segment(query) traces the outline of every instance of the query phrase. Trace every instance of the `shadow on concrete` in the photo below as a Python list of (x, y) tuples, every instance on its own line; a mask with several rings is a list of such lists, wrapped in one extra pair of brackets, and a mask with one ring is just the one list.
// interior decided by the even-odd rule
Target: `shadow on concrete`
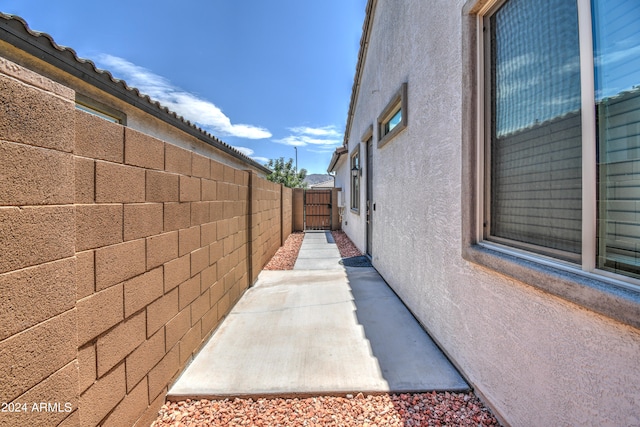
[[(459, 373), (433, 341), (408, 309), (373, 267), (348, 267), (349, 263), (342, 259), (347, 275), (347, 283), (351, 291), (355, 308), (354, 314), (358, 323), (362, 326), (365, 337), (368, 341), (372, 356), (377, 360), (381, 375), (388, 384), (390, 399), (393, 404), (396, 415), (405, 426), (448, 424), (450, 414), (447, 405), (455, 399), (460, 404), (466, 404), (463, 396), (452, 396), (449, 392), (469, 393), (471, 389)], [(473, 395), (466, 398), (477, 400)]]
[(415, 318), (373, 267), (345, 267), (347, 275), (347, 283), (351, 291), (355, 308), (354, 314), (358, 323), (362, 326), (365, 337), (368, 341), (372, 354), (377, 360), (381, 375), (387, 381), (390, 393), (422, 392), (429, 391), (466, 391), (471, 390), (468, 385), (442, 352), (434, 343)]

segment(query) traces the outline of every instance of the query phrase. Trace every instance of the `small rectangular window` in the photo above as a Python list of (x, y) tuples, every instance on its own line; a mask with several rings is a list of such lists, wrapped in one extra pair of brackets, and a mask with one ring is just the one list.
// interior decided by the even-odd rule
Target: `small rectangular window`
[(115, 109), (94, 100), (93, 99), (80, 94), (76, 94), (76, 107), (77, 109), (96, 116), (111, 122), (126, 125), (126, 118), (125, 114)]
[(403, 83), (401, 87), (383, 111), (378, 118), (378, 137), (379, 135), (378, 147), (381, 147), (388, 142), (399, 133), (407, 127), (407, 83)]
[(400, 108), (389, 121), (385, 123), (385, 135), (389, 133), (391, 131), (398, 125), (399, 125), (402, 119), (402, 111)]
[(77, 109), (88, 113), (102, 118), (108, 121), (115, 123), (120, 123), (120, 119), (113, 117), (101, 112), (86, 106), (80, 104), (76, 104)]

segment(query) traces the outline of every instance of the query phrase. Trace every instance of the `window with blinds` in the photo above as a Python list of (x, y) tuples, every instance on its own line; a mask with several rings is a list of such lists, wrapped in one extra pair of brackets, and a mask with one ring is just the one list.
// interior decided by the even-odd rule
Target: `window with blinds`
[(597, 0), (593, 2), (594, 28), (595, 96), (597, 106), (598, 168), (599, 183), (598, 188), (598, 247), (597, 264), (599, 268), (640, 277), (640, 24), (640, 3), (636, 0)]
[(529, 0), (509, 0), (491, 18), (490, 24), (492, 112), (490, 150), (491, 155), (490, 222), (489, 237), (495, 240), (505, 239), (516, 245), (523, 244), (529, 249), (545, 253), (550, 252), (568, 259), (579, 258), (581, 246), (581, 134), (578, 24), (575, 1), (548, 0), (545, 8)]
[[(590, 0), (545, 0), (543, 5), (531, 0), (506, 0), (485, 20), (486, 70), (487, 157), (484, 171), (486, 183), (485, 220), (485, 239), (575, 262), (590, 258), (598, 269), (640, 278), (640, 24), (640, 3), (636, 0)], [(597, 228), (589, 239), (594, 245), (584, 245), (583, 202), (586, 194), (595, 194), (597, 201), (591, 211), (596, 210)], [(580, 55), (586, 53), (579, 37), (592, 33), (594, 69), (581, 69)], [(592, 106), (595, 99), (595, 125), (583, 129), (584, 116), (585, 103)], [(592, 25), (587, 28), (579, 28), (578, 4), (591, 13)], [(581, 91), (581, 80), (585, 73), (593, 77), (594, 89), (586, 94)], [(584, 150), (595, 152), (596, 164), (589, 160), (583, 165)]]

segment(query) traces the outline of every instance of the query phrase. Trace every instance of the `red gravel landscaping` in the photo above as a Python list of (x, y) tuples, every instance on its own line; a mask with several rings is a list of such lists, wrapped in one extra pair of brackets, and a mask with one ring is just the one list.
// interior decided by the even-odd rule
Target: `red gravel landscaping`
[[(276, 253), (269, 262), (265, 265), (264, 270), (293, 270), (301, 246), (304, 238), (304, 232), (293, 232), (287, 239), (284, 244)], [(343, 231), (331, 231), (332, 235), (334, 239), (342, 257), (347, 258), (362, 255), (361, 251), (357, 248)]]
[(152, 427), (223, 426), (364, 426), (375, 427), (442, 426), (496, 426), (500, 424), (472, 393), (433, 393), (364, 395), (341, 397), (319, 397), (284, 399), (280, 398), (240, 399), (227, 399), (218, 401), (200, 400), (196, 401), (170, 402), (164, 405)]
[(341, 255), (341, 257), (346, 258), (363, 255), (361, 251), (357, 248), (349, 238), (344, 231), (338, 230), (340, 231), (331, 231), (332, 235), (337, 245)]
[(276, 253), (266, 265), (265, 264), (264, 270), (293, 270), (301, 246), (304, 238), (304, 232), (295, 232), (290, 234), (283, 246), (278, 249)]

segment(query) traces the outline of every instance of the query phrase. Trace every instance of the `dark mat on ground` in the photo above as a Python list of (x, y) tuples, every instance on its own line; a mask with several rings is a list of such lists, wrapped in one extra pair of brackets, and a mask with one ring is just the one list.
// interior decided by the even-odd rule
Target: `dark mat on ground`
[(343, 258), (339, 263), (347, 267), (372, 267), (372, 265), (368, 257), (364, 256), (353, 256), (355, 257)]

